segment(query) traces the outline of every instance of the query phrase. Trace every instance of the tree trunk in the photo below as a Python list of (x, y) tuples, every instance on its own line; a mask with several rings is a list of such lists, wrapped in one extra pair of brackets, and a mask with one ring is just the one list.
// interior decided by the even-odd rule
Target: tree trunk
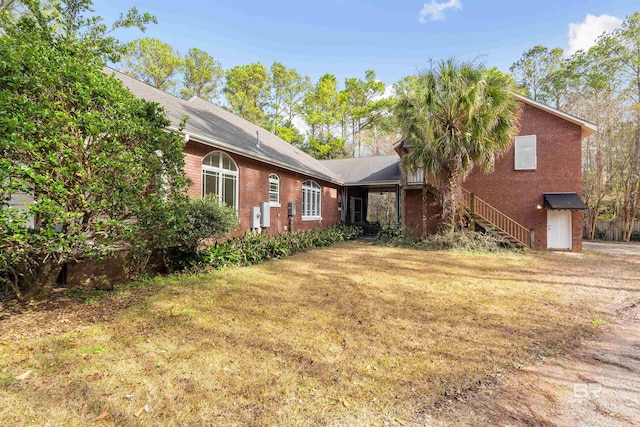
[(595, 240), (595, 234), (596, 222), (598, 214), (599, 209), (600, 208), (596, 207), (594, 208), (590, 208), (588, 211), (588, 220), (587, 218), (588, 226), (588, 239), (591, 240)]
[(38, 261), (37, 265), (24, 266), (21, 272), (26, 282), (25, 291), (22, 296), (22, 300), (42, 300), (47, 298), (51, 293), (56, 283), (56, 281), (61, 271), (62, 267), (58, 262), (50, 257), (45, 256)]
[(423, 176), (422, 199), (422, 237), (425, 238), (429, 235), (428, 230), (428, 213), (429, 199), (428, 201), (429, 193), (427, 179), (427, 175), (423, 170)]
[[(636, 114), (636, 118), (635, 141), (630, 173), (630, 180), (627, 198), (625, 202), (624, 217), (624, 230), (623, 241), (629, 241), (632, 233), (636, 215), (638, 210), (638, 194), (640, 190), (640, 110)], [(640, 82), (638, 89), (640, 93)]]
[(458, 201), (460, 200), (461, 188), (461, 176), (453, 171), (448, 171), (442, 180), (441, 191), (442, 221), (440, 226), (442, 234), (453, 234), (456, 229), (457, 219), (457, 213)]
[(595, 159), (595, 176), (593, 186), (592, 196), (596, 199), (595, 205), (588, 210), (589, 222), (589, 239), (594, 241), (595, 235), (596, 221), (600, 211), (600, 203), (603, 196), (604, 189), (602, 183), (603, 176), (602, 145), (600, 136), (596, 134), (595, 139), (596, 146)]

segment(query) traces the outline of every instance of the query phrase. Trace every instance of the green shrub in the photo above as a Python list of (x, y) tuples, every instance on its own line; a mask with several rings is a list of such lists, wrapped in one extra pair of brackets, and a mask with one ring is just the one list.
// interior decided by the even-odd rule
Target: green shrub
[(420, 243), (421, 239), (415, 235), (412, 229), (403, 229), (389, 227), (381, 229), (376, 238), (377, 244), (400, 247), (414, 247)]
[(320, 247), (325, 247), (343, 241), (356, 239), (362, 235), (362, 228), (338, 225), (324, 230), (297, 231), (273, 236), (266, 234), (253, 234), (249, 232), (239, 237), (229, 239), (224, 242), (220, 242), (199, 251), (190, 263), (192, 267), (206, 267), (221, 268), (227, 266), (240, 266), (256, 264), (271, 259), (282, 258), (297, 253)]
[(181, 206), (176, 212), (177, 225), (175, 229), (174, 244), (178, 247), (182, 249), (195, 252), (203, 243), (206, 239), (217, 238), (228, 235), (231, 230), (236, 229), (239, 225), (238, 217), (233, 208), (220, 203), (217, 197), (213, 195), (209, 195), (201, 199), (190, 199), (189, 202)]
[[(160, 210), (149, 211), (143, 219), (153, 226), (147, 228), (153, 231), (145, 240), (141, 240), (132, 252), (134, 260), (148, 261), (154, 254), (168, 272), (181, 269), (191, 264), (197, 256), (199, 248), (209, 239), (215, 239), (226, 236), (239, 225), (238, 217), (233, 208), (220, 204), (218, 198), (212, 195), (201, 199), (188, 199), (182, 202), (171, 205), (167, 205), (165, 210)], [(145, 271), (146, 264), (137, 269), (141, 272)]]
[(380, 240), (394, 239), (402, 236), (402, 230), (399, 228), (386, 227), (381, 229), (378, 233), (376, 237), (379, 241)]
[(595, 229), (594, 236), (595, 240), (608, 240), (606, 232), (603, 231), (596, 227)]

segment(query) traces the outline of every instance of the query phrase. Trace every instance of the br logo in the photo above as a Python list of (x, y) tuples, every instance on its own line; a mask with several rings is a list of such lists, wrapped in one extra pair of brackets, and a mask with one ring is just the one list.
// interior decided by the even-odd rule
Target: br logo
[(574, 383), (573, 388), (573, 398), (588, 398), (590, 397), (597, 398), (601, 392), (602, 388), (601, 384), (597, 383)]

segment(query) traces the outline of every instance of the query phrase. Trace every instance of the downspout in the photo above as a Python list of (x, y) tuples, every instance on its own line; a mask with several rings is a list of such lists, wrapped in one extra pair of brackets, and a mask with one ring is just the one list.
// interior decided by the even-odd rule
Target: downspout
[(398, 212), (399, 220), (399, 224), (402, 229), (406, 229), (406, 213), (405, 211), (406, 197), (407, 175), (405, 165), (401, 156), (401, 161), (400, 165), (401, 171), (401, 183), (399, 191), (399, 207)]
[(402, 213), (403, 201), (403, 188), (402, 184), (396, 186), (396, 226), (402, 226), (402, 223), (404, 216)]

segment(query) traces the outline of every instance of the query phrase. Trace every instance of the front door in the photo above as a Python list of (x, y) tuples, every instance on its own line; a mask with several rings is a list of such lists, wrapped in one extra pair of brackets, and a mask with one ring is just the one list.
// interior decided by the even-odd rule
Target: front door
[(363, 222), (363, 198), (356, 198), (352, 197), (350, 200), (351, 204), (350, 208), (351, 218), (351, 224), (358, 224)]
[(571, 211), (565, 210), (547, 210), (547, 249), (572, 249), (572, 236)]

